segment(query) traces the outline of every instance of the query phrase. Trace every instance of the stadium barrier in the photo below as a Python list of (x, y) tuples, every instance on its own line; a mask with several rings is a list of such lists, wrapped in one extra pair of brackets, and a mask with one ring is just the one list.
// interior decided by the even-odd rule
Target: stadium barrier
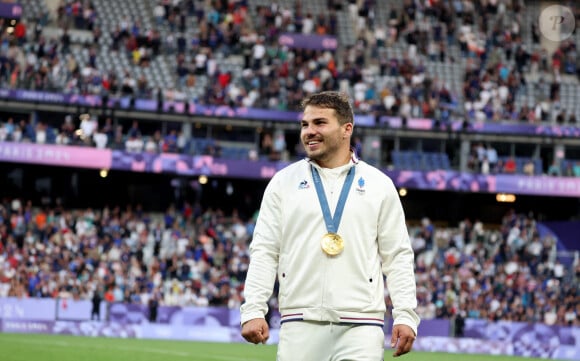
[[(224, 159), (207, 155), (194, 156), (170, 153), (152, 154), (147, 153), (133, 154), (125, 151), (71, 146), (44, 145), (25, 143), (0, 142), (0, 162), (6, 162), (62, 166), (153, 173), (176, 174), (184, 176), (218, 176), (251, 179), (269, 179), (279, 170), (287, 166), (288, 162), (279, 162)], [(580, 197), (580, 177), (571, 177), (531, 176), (506, 174), (490, 175), (474, 174), (440, 170), (430, 171), (415, 171), (382, 169), (391, 178), (397, 187), (425, 190), (498, 193), (507, 193), (569, 197)]]
[[(92, 305), (90, 300), (0, 298), (0, 332), (13, 333), (33, 333), (73, 335), (95, 337), (108, 337), (223, 342), (244, 342), (240, 335), (239, 328), (240, 315), (238, 310), (221, 307), (174, 307), (158, 306), (155, 322), (149, 320), (149, 309), (146, 305), (102, 302), (100, 314), (104, 320), (91, 320)], [(464, 337), (451, 337), (451, 321), (444, 319), (423, 320), (419, 328), (419, 335), (414, 348), (419, 351), (508, 355), (566, 360), (580, 360), (580, 327), (567, 327), (504, 321), (494, 322), (478, 319), (466, 319)], [(279, 316), (275, 311), (269, 321), (272, 327), (269, 343), (274, 344), (278, 342)], [(390, 326), (386, 326), (385, 333), (390, 335)]]

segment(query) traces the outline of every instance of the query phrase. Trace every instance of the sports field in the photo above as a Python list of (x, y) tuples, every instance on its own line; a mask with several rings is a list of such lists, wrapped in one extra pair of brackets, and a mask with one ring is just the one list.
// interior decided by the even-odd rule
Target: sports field
[[(182, 360), (199, 361), (274, 361), (276, 348), (270, 345), (233, 344), (219, 343), (209, 343), (132, 339), (102, 338), (94, 338), (74, 336), (59, 336), (32, 334), (10, 334), (0, 333), (0, 360), (5, 361), (142, 361), (178, 361)], [(496, 356), (414, 352), (397, 359), (403, 361), (504, 361), (535, 360), (530, 358), (522, 358), (506, 356)], [(385, 359), (391, 359), (391, 352), (387, 350)]]

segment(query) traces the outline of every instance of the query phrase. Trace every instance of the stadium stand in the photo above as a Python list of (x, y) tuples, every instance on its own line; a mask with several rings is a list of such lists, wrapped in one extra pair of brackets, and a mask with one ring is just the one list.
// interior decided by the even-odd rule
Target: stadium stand
[[(374, 1), (335, 3), (328, 17), (324, 11), (328, 4), (322, 1), (307, 2), (283, 1), (276, 3), (238, 1), (228, 7), (208, 2), (181, 1), (174, 8), (166, 4), (163, 17), (153, 16), (156, 2), (98, 0), (82, 8), (83, 2), (66, 2), (59, 19), (48, 22), (62, 27), (42, 30), (54, 37), (47, 42), (62, 40), (55, 35), (67, 28), (72, 37), (71, 55), (86, 79), (108, 77), (131, 83), (132, 92), (136, 92), (135, 80), (143, 76), (148, 90), (138, 95), (152, 95), (155, 88), (173, 88), (183, 96), (201, 102), (240, 103), (243, 96), (245, 105), (296, 109), (297, 103), (285, 104), (288, 97), (298, 99), (307, 86), (317, 90), (338, 85), (353, 95), (358, 112), (367, 112), (378, 109), (396, 114), (447, 118), (453, 114), (466, 114), (471, 121), (540, 120), (554, 122), (559, 117), (564, 122), (576, 121), (580, 115), (574, 96), (578, 90), (576, 35), (552, 50), (540, 41), (532, 25), (540, 5), (518, 1), (480, 8), (480, 2), (405, 2), (405, 6), (377, 6)], [(329, 53), (286, 48), (277, 44), (277, 34), (297, 31), (336, 35), (342, 46), (335, 59), (329, 59)], [(216, 99), (214, 79), (222, 73), (230, 74), (231, 79), (222, 100)], [(121, 86), (111, 90), (98, 84), (86, 90), (78, 80), (67, 92), (122, 92)], [(31, 2), (23, 4), (31, 19), (38, 19), (49, 10), (44, 6)], [(279, 78), (276, 85), (259, 89), (260, 97), (252, 94), (253, 87), (269, 74)], [(302, 19), (309, 14), (319, 26), (304, 28)], [(68, 82), (72, 74), (63, 71), (54, 82)], [(292, 82), (297, 76), (305, 81), (301, 90)], [(90, 49), (98, 50), (94, 60), (90, 60)], [(35, 48), (26, 46), (23, 51), (29, 53)], [(95, 37), (94, 27), (99, 28), (100, 36)], [(474, 20), (476, 13), (483, 16)]]
[[(190, 100), (197, 104), (297, 111), (300, 99), (309, 92), (327, 89), (341, 89), (352, 95), (357, 114), (435, 119), (443, 125), (461, 116), (468, 124), (490, 123), (513, 124), (578, 125), (580, 111), (579, 31), (555, 49), (548, 49), (532, 26), (540, 5), (522, 1), (410, 1), (381, 3), (372, 0), (360, 1), (192, 1), (131, 0), (55, 1), (22, 1), (26, 35), (20, 38), (1, 32), (0, 83), (2, 88), (141, 99), (161, 99), (168, 102)], [(39, 297), (91, 299), (97, 291), (109, 302), (147, 303), (154, 296), (164, 305), (215, 305), (236, 308), (240, 305), (254, 218), (191, 205), (157, 214), (134, 208), (75, 209), (34, 204), (24, 199), (5, 199), (0, 205), (0, 297)], [(416, 253), (420, 313), (423, 318), (451, 318), (459, 315), (478, 319), (538, 322), (548, 325), (580, 325), (578, 281), (580, 262), (558, 253), (558, 240), (552, 235), (541, 235), (533, 215), (509, 213), (495, 229), (468, 218), (456, 227), (438, 227), (426, 219), (421, 225), (408, 225)], [(68, 111), (37, 119), (0, 119), (0, 141), (100, 147), (137, 152), (170, 152), (241, 159), (281, 157), (272, 139), (247, 142), (210, 136), (189, 138), (181, 128), (169, 129), (158, 121), (127, 119), (120, 125), (114, 117), (83, 117)], [(573, 158), (543, 160), (537, 153), (517, 154), (512, 148), (476, 145), (467, 151), (470, 172), (487, 174), (509, 172), (533, 175), (580, 176), (580, 152), (569, 151)], [(460, 170), (460, 153), (404, 146), (390, 151), (390, 163), (396, 170)], [(341, 47), (335, 52), (293, 49), (278, 44), (278, 35), (285, 32), (336, 36)]]
[[(161, 305), (172, 306), (211, 305), (238, 308), (242, 299), (243, 283), (249, 262), (248, 245), (255, 221), (254, 217), (243, 220), (235, 214), (225, 214), (219, 209), (202, 209), (190, 205), (181, 210), (170, 207), (164, 214), (151, 214), (136, 208), (116, 208), (73, 210), (60, 208), (42, 208), (15, 199), (4, 201), (0, 209), (1, 224), (0, 261), (0, 297), (34, 297), (92, 299), (94, 292), (102, 292), (103, 299), (109, 302), (125, 302), (147, 305), (151, 297), (158, 297)], [(579, 325), (578, 308), (578, 260), (558, 257), (557, 239), (550, 234), (541, 237), (533, 217), (511, 212), (504, 216), (500, 229), (488, 229), (480, 222), (466, 219), (455, 228), (440, 228), (427, 219), (409, 229), (416, 255), (420, 314), (424, 319), (451, 318), (462, 312), (467, 318), (532, 322), (541, 322), (550, 325)]]
[[(74, 94), (116, 95), (176, 101), (191, 100), (198, 104), (242, 106), (296, 111), (299, 99), (308, 91), (337, 88), (350, 92), (358, 113), (433, 118), (445, 125), (455, 117), (463, 117), (470, 123), (489, 122), (575, 125), (580, 113), (575, 97), (578, 91), (577, 33), (554, 50), (538, 36), (533, 16), (539, 12), (539, 4), (517, 1), (483, 6), (478, 2), (408, 2), (378, 7), (375, 1), (333, 2), (280, 1), (276, 3), (236, 1), (229, 4), (189, 1), (170, 3), (98, 0), (93, 2), (63, 1), (56, 7), (50, 2), (23, 2), (29, 41), (7, 53), (0, 77), (0, 83), (7, 88), (56, 91)], [(341, 45), (334, 53), (279, 46), (277, 36), (284, 32), (336, 35)], [(552, 160), (532, 154), (513, 154), (513, 149), (502, 150), (502, 159), (517, 156), (519, 163), (534, 162), (534, 174), (546, 173)], [(243, 157), (247, 144), (224, 151), (223, 156)], [(457, 165), (456, 154), (448, 154), (452, 164)], [(565, 174), (567, 163), (564, 159), (559, 174)], [(303, 28), (309, 13), (313, 24)], [(183, 150), (196, 151), (197, 147), (185, 146)], [(50, 134), (47, 141), (52, 142), (57, 136)], [(524, 173), (520, 164), (515, 171)], [(39, 23), (41, 32), (33, 31)], [(53, 123), (50, 128), (61, 127)]]

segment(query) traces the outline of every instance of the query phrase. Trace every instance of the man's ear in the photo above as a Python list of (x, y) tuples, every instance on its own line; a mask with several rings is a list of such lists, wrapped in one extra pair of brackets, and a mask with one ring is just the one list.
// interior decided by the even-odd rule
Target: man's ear
[(354, 127), (353, 123), (345, 123), (344, 127), (343, 138), (350, 138), (353, 132), (353, 127)]

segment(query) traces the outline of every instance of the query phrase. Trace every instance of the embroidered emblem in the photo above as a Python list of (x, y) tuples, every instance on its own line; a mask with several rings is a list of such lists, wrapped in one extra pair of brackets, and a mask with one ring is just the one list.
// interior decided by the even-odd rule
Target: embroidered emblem
[(362, 194), (366, 193), (365, 192), (365, 188), (364, 190), (365, 184), (365, 180), (361, 177), (360, 177), (357, 182), (357, 186), (356, 189), (357, 193)]
[(307, 189), (311, 186), (309, 185), (307, 180), (304, 180), (299, 183), (299, 187), (297, 188), (302, 189)]

